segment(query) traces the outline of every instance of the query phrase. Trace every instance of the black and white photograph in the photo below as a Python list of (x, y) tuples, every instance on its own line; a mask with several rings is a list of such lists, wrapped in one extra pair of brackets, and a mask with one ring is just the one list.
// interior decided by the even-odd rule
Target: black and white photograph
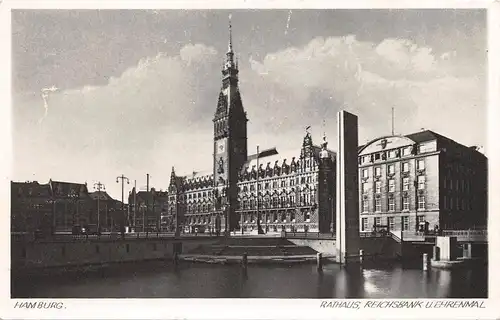
[(488, 88), (488, 10), (484, 8), (204, 8), (12, 8), (10, 18), (12, 166), (8, 180), (10, 197), (10, 298), (20, 302), (46, 301), (42, 308), (54, 308), (65, 299), (208, 299), (315, 299), (319, 303), (355, 308), (357, 299), (384, 302), (388, 308), (404, 308), (416, 298), (444, 305), (436, 308), (477, 307), (490, 296), (488, 246), (489, 207)]

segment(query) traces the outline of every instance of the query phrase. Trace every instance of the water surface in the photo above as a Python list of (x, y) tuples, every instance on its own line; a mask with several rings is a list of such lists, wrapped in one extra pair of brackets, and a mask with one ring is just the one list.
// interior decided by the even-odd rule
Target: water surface
[(336, 264), (326, 264), (322, 272), (317, 270), (315, 264), (303, 264), (286, 266), (268, 265), (249, 265), (246, 272), (237, 265), (213, 265), (190, 263), (182, 263), (177, 267), (161, 262), (145, 262), (138, 264), (123, 265), (102, 271), (69, 276), (37, 279), (15, 279), (12, 284), (12, 297), (53, 298), (487, 298), (487, 267), (483, 266), (473, 269), (441, 270), (433, 269), (426, 271), (416, 268), (404, 268), (398, 265), (394, 266), (355, 268), (343, 268)]

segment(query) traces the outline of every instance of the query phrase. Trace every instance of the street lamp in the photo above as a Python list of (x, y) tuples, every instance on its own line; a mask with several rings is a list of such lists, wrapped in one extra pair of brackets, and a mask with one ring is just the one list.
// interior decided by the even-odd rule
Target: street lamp
[[(104, 191), (105, 191), (105, 185), (103, 184), (99, 181), (100, 182), (94, 183), (94, 190), (97, 190), (97, 231), (100, 235), (100, 198), (101, 190)], [(122, 203), (123, 201), (123, 193), (122, 195)]]

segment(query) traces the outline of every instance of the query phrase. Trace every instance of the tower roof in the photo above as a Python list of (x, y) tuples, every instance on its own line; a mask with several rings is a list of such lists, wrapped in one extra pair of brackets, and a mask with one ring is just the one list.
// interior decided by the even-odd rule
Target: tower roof
[(231, 19), (232, 15), (230, 13), (229, 18), (229, 25), (228, 30), (229, 28), (229, 34), (228, 49), (228, 53), (233, 53), (232, 40), (232, 28)]

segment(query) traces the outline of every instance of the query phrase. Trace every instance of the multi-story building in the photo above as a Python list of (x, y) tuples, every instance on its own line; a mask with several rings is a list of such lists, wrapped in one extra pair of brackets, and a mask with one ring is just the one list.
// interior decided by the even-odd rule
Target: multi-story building
[(146, 230), (146, 226), (151, 231), (173, 231), (175, 227), (174, 217), (168, 212), (168, 192), (160, 190), (158, 191), (153, 188), (148, 191), (136, 191), (134, 187), (129, 195), (128, 202), (128, 208), (130, 224), (132, 226), (138, 231)]
[(360, 231), (370, 231), (380, 225), (392, 230), (419, 231), (438, 229), (460, 229), (486, 225), (487, 217), (487, 158), (474, 147), (467, 147), (434, 132), (427, 130), (404, 136), (390, 136), (374, 139), (359, 149)]
[(91, 214), (88, 219), (88, 223), (91, 224), (99, 225), (102, 231), (119, 231), (122, 224), (127, 225), (130, 225), (124, 221), (126, 220), (123, 216), (122, 202), (115, 199), (110, 196), (107, 192), (103, 191), (96, 191), (88, 194), (92, 202), (92, 208), (91, 212), (96, 214)]
[(257, 231), (260, 224), (261, 232), (292, 230), (331, 232), (334, 202), (334, 158), (334, 153), (327, 149), (326, 137), (321, 147), (314, 145), (309, 131), (305, 135), (300, 153), (290, 159), (277, 159), (275, 149), (268, 150), (249, 156), (247, 152), (247, 118), (238, 84), (238, 65), (234, 58), (230, 28), (229, 44), (225, 63), (222, 70), (222, 85), (213, 121), (214, 125), (214, 145), (213, 168), (208, 172), (196, 173), (186, 176), (178, 176), (172, 168), (169, 190), (169, 211), (172, 216), (179, 216), (179, 228), (182, 223), (184, 232), (233, 231)]
[[(55, 181), (51, 180), (46, 184), (41, 184), (36, 181), (20, 182), (11, 182), (11, 223), (13, 232), (32, 232), (42, 229), (49, 231), (70, 231), (74, 225), (97, 224), (97, 193), (89, 193), (86, 184)], [(101, 214), (101, 226), (105, 229), (110, 229), (113, 221), (121, 221), (121, 202), (114, 200), (106, 194), (100, 197), (103, 205), (100, 209)]]

